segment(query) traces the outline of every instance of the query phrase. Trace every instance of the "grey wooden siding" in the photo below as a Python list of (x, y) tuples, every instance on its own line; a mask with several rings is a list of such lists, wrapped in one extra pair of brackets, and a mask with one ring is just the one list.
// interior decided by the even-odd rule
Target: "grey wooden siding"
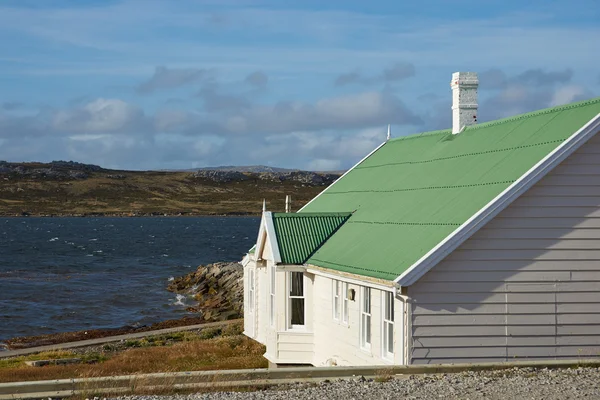
[(522, 359), (552, 359), (600, 356), (600, 135), (597, 135), (439, 264), (407, 290), (411, 299), (412, 363), (428, 363), (506, 361)]

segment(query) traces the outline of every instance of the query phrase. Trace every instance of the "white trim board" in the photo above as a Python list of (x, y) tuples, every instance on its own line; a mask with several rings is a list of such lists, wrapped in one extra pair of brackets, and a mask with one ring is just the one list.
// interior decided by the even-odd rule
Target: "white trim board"
[(316, 196), (303, 206), (298, 212), (300, 212), (329, 189), (336, 183), (359, 165), (365, 160), (387, 143), (387, 141), (385, 141), (378, 146), (359, 161), (337, 179), (330, 185), (322, 191)]
[(413, 284), (442, 260), (514, 201), (569, 156), (577, 150), (600, 130), (600, 112), (578, 130), (491, 201), (416, 262), (394, 281), (401, 286), (408, 286)]
[(260, 223), (259, 231), (255, 247), (255, 259), (258, 260), (263, 259), (263, 255), (265, 242), (265, 224), (264, 220), (265, 220), (264, 212), (263, 212)]
[(306, 272), (319, 276), (338, 281), (343, 282), (354, 285), (367, 287), (375, 289), (389, 292), (393, 291), (393, 284), (390, 280), (390, 285), (386, 285), (382, 283), (378, 283), (367, 280), (362, 276), (350, 277), (346, 275), (336, 274), (334, 269), (331, 272), (313, 268), (309, 265), (306, 270)]
[(275, 264), (281, 263), (280, 253), (276, 236), (275, 232), (273, 219), (272, 212), (264, 212), (265, 222), (265, 226), (267, 233), (267, 237), (271, 246), (273, 256), (273, 260)]

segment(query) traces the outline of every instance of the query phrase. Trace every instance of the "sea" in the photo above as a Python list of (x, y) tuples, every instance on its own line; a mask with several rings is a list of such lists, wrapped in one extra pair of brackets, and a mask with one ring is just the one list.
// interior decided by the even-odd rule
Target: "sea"
[(113, 328), (127, 325), (139, 326), (187, 315), (186, 307), (193, 304), (193, 299), (166, 291), (166, 287), (171, 280), (195, 270), (198, 265), (221, 261), (239, 261), (256, 240), (259, 226), (259, 217), (180, 217), (80, 218), (76, 217), (44, 218), (23, 217), (19, 218), (0, 218), (0, 341), (15, 337), (100, 328)]

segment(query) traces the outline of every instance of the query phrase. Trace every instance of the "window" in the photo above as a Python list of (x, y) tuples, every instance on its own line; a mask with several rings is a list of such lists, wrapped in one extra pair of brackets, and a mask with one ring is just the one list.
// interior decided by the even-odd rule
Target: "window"
[(371, 289), (367, 287), (361, 287), (361, 309), (360, 332), (360, 342), (361, 348), (366, 350), (370, 350), (371, 346)]
[(342, 283), (343, 299), (342, 318), (342, 322), (346, 324), (348, 323), (349, 305), (349, 297), (348, 283)]
[(250, 312), (253, 312), (254, 308), (254, 294), (255, 292), (254, 271), (253, 269), (249, 269), (248, 280), (248, 307)]
[(333, 316), (334, 320), (339, 321), (340, 319), (340, 306), (341, 282), (334, 279), (333, 284)]
[(303, 273), (301, 272), (289, 272), (289, 306), (290, 324), (292, 328), (302, 326), (305, 324), (305, 307)]
[(333, 319), (338, 322), (346, 324), (348, 323), (349, 309), (349, 301), (350, 301), (348, 289), (348, 283), (344, 283), (333, 279)]
[(382, 357), (388, 359), (393, 359), (394, 351), (394, 296), (392, 292), (384, 292), (383, 297), (382, 318), (383, 322), (382, 333)]
[(275, 317), (275, 280), (276, 274), (275, 265), (270, 266), (270, 325), (274, 327)]

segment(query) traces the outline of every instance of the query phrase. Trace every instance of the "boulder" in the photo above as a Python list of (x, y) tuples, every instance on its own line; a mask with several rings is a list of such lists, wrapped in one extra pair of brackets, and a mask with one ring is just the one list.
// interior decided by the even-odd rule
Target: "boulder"
[(171, 292), (193, 296), (197, 302), (196, 306), (188, 307), (188, 311), (199, 312), (208, 321), (218, 321), (243, 317), (243, 269), (241, 264), (221, 262), (198, 267), (196, 271), (181, 277), (175, 278), (169, 285), (167, 289)]

